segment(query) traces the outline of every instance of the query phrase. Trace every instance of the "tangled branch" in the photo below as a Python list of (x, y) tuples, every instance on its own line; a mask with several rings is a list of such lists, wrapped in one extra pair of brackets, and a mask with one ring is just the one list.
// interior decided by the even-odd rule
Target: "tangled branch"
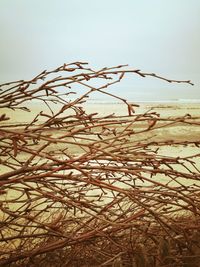
[[(139, 266), (178, 266), (189, 259), (194, 263), (199, 252), (196, 238), (199, 234), (199, 183), (200, 173), (198, 164), (200, 140), (177, 140), (159, 137), (162, 132), (174, 127), (190, 127), (198, 132), (200, 122), (199, 118), (190, 116), (164, 118), (152, 110), (142, 113), (136, 113), (138, 105), (130, 103), (125, 99), (110, 93), (108, 88), (122, 80), (129, 73), (143, 77), (152, 77), (169, 82), (192, 84), (191, 81), (170, 80), (152, 73), (148, 73), (122, 66), (101, 69), (97, 71), (90, 68), (83, 62), (74, 62), (49, 71), (44, 71), (29, 81), (22, 80), (0, 85), (0, 107), (3, 112), (0, 116), (0, 187), (0, 240), (1, 244), (0, 261), (1, 266), (14, 266), (24, 264), (28, 266), (37, 266), (39, 260), (41, 267), (45, 260), (55, 257), (65, 257), (65, 266), (123, 266)], [(122, 115), (110, 114), (102, 115), (95, 111), (91, 113), (87, 109), (87, 101), (95, 93), (105, 94), (123, 103), (126, 109)], [(31, 112), (33, 102), (42, 109), (30, 122), (15, 122), (7, 115), (8, 110)], [(187, 155), (171, 156), (162, 152), (168, 147), (192, 148), (194, 152)]]

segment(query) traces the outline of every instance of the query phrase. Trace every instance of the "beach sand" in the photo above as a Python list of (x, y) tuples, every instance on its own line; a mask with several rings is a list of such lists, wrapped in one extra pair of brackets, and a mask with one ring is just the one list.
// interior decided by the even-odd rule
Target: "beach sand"
[[(144, 102), (139, 103), (135, 102), (140, 106), (135, 108), (135, 113), (143, 113), (151, 110), (156, 112), (160, 114), (160, 116), (165, 118), (168, 117), (175, 117), (184, 116), (185, 114), (189, 114), (192, 116), (200, 116), (200, 103), (168, 102), (163, 102), (165, 103), (159, 102), (148, 102), (144, 103)], [(1, 109), (1, 113), (5, 113), (10, 119), (9, 123), (18, 123), (29, 122), (34, 119), (35, 116), (42, 111), (45, 113), (51, 114), (48, 107), (43, 103), (37, 102), (35, 103), (28, 103), (24, 106), (31, 108), (31, 112), (27, 112), (19, 110), (13, 110), (5, 108)], [(103, 102), (101, 103), (87, 103), (82, 105), (88, 113), (97, 113), (100, 115), (116, 114), (117, 115), (128, 115), (128, 110), (126, 105), (122, 103), (111, 103)], [(56, 113), (61, 107), (60, 105), (54, 105), (53, 108)]]
[[(136, 109), (136, 113), (143, 113), (150, 111), (159, 113), (161, 118), (175, 118), (189, 114), (194, 117), (198, 117), (200, 114), (200, 103), (140, 103), (140, 107)], [(158, 141), (174, 140), (175, 141), (200, 141), (200, 125), (192, 126), (187, 124), (183, 125), (179, 124), (159, 129), (151, 132), (148, 140), (157, 142)], [(99, 113), (99, 115), (103, 116), (115, 113), (117, 115), (122, 115), (126, 116), (128, 113), (127, 106), (123, 104), (109, 103), (89, 103), (84, 106), (87, 113)], [(17, 124), (21, 124), (32, 121), (37, 114), (44, 109), (45, 114), (49, 112), (48, 108), (35, 103), (36, 104), (31, 104), (31, 112), (15, 111), (4, 109), (2, 113), (4, 113), (12, 119), (8, 122), (13, 125)], [(194, 145), (185, 147), (176, 145), (164, 146), (159, 148), (158, 153), (160, 156), (171, 157), (181, 157), (190, 156), (196, 154), (200, 154), (200, 148), (193, 146)], [(12, 199), (18, 197), (19, 193), (11, 190), (7, 193), (6, 197), (11, 201), (9, 208), (13, 211), (20, 207), (21, 204), (12, 203)], [(160, 174), (154, 178), (154, 181), (158, 181), (162, 184), (167, 184), (169, 180), (165, 175)], [(194, 180), (180, 178), (180, 182), (187, 186), (194, 184)], [(100, 189), (95, 189), (86, 193), (92, 197), (101, 194)], [(110, 201), (113, 196), (109, 191), (103, 201), (102, 205)], [(139, 180), (135, 182), (139, 186), (145, 187), (149, 185), (148, 182), (142, 182)], [(145, 132), (143, 135), (134, 136), (137, 140), (147, 138), (147, 134)], [(5, 166), (0, 165), (0, 174), (5, 173), (8, 171)], [(175, 181), (171, 180), (169, 186), (179, 186), (178, 180)], [(196, 160), (196, 166), (200, 169), (199, 157)], [(4, 218), (4, 214), (0, 214), (0, 219)], [(120, 187), (121, 185), (116, 182), (115, 185)], [(181, 167), (177, 166), (178, 170), (181, 171)], [(0, 200), (2, 201), (5, 196), (3, 195)], [(57, 110), (59, 110), (60, 106), (56, 106)], [(42, 205), (39, 207), (43, 208)]]
[[(175, 124), (177, 125), (167, 126), (167, 127), (151, 131), (151, 133), (147, 133), (139, 134), (134, 135), (135, 141), (141, 141), (148, 137), (148, 142), (160, 142), (168, 140), (172, 140), (176, 142), (193, 141), (200, 141), (200, 126), (198, 125), (192, 126), (188, 124)], [(161, 118), (174, 118), (182, 116), (189, 114), (194, 117), (200, 116), (200, 103), (182, 103), (178, 102), (172, 103), (152, 103), (139, 103), (140, 107), (136, 108), (136, 114), (142, 114), (148, 111), (155, 112), (159, 113)], [(1, 123), (5, 125), (8, 123), (13, 125), (17, 124), (21, 124), (32, 121), (36, 115), (42, 111), (42, 110), (46, 113), (50, 113), (47, 106), (40, 104), (42, 103), (31, 103), (30, 107), (32, 112), (27, 112), (19, 110), (11, 111), (13, 110), (4, 109), (2, 113), (4, 113), (11, 118), (8, 122)], [(98, 113), (100, 117), (111, 114), (122, 115), (128, 115), (127, 105), (119, 103), (88, 103), (83, 105), (87, 113)], [(181, 146), (170, 146), (161, 146), (158, 152), (161, 155), (165, 156), (182, 157), (200, 153), (200, 149), (198, 147), (192, 146), (185, 147)], [(9, 170), (4, 166), (0, 165), (0, 173), (4, 173)], [(54, 108), (58, 111), (61, 107), (55, 104)], [(197, 162), (198, 167), (200, 167), (200, 162)], [(74, 153), (79, 153), (78, 151), (74, 151)], [(197, 121), (200, 122), (199, 118)], [(15, 129), (18, 130), (17, 126)]]
[[(178, 102), (160, 103), (154, 103), (149, 102), (145, 103), (139, 103), (140, 107), (135, 108), (136, 114), (142, 114), (148, 111), (155, 112), (161, 115), (159, 116), (164, 119), (169, 118), (175, 118), (183, 116), (189, 114), (194, 117), (200, 116), (200, 103), (182, 103)], [(168, 140), (181, 141), (200, 141), (200, 125), (193, 126), (186, 124), (176, 124), (170, 126), (152, 131), (148, 137), (146, 133), (142, 135), (135, 136), (136, 140), (141, 140), (146, 137), (151, 138), (150, 141), (164, 141)], [(51, 113), (46, 105), (39, 103), (30, 103), (26, 106), (31, 108), (31, 112), (27, 112), (19, 110), (14, 110), (4, 109), (1, 111), (7, 115), (10, 119), (9, 121), (2, 122), (2, 126), (6, 124), (18, 125), (32, 121), (35, 117), (38, 114), (42, 111), (47, 114)], [(97, 113), (101, 116), (105, 116), (111, 114), (127, 116), (128, 114), (128, 110), (126, 105), (121, 103), (87, 103), (83, 105), (83, 106), (87, 113)], [(172, 155), (180, 154), (180, 150), (175, 148), (170, 151), (171, 148), (165, 147), (163, 153), (167, 155)], [(58, 105), (53, 106), (56, 113), (61, 107)], [(188, 153), (192, 153), (195, 148), (188, 148)], [(46, 117), (39, 116), (40, 120), (46, 119)], [(134, 128), (138, 126), (134, 124)], [(200, 120), (197, 119), (198, 123)], [(15, 129), (17, 130), (17, 126)]]

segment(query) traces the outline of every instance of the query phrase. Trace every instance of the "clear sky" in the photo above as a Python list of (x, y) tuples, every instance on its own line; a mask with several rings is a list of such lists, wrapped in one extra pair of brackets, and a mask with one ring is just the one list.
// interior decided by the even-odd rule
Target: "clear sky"
[(149, 78), (142, 79), (132, 76), (116, 88), (116, 93), (138, 100), (151, 100), (181, 98), (187, 98), (200, 99), (200, 0), (98, 0), (0, 0), (0, 82), (22, 79), (28, 79), (45, 69), (56, 67), (66, 62), (77, 61), (88, 61), (92, 67), (102, 67), (123, 64), (128, 64), (135, 68), (163, 75), (169, 78), (180, 79), (190, 79), (195, 83), (194, 87), (187, 85), (171, 85)]

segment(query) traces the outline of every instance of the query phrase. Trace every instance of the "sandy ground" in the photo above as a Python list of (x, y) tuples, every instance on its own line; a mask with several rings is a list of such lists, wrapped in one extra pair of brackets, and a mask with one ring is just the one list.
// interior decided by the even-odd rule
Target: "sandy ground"
[[(136, 113), (143, 113), (149, 110), (151, 110), (159, 113), (162, 118), (184, 116), (185, 114), (189, 114), (195, 117), (200, 115), (200, 103), (158, 103), (154, 104), (150, 103), (140, 103), (140, 107), (136, 109)], [(196, 141), (200, 141), (200, 126), (181, 125), (183, 126), (177, 126), (169, 127), (160, 130), (156, 130), (155, 137), (149, 137), (153, 140), (163, 140), (186, 141), (191, 140)], [(100, 103), (98, 104), (90, 103), (85, 105), (85, 108), (88, 113), (93, 113), (97, 112), (101, 115), (106, 115), (114, 113), (117, 115), (128, 115), (127, 107), (122, 104), (112, 104)], [(31, 105), (32, 112), (12, 111), (4, 109), (3, 113), (12, 118), (10, 123), (15, 124), (27, 122), (32, 120), (41, 110), (45, 110), (46, 114), (48, 111), (47, 107), (42, 106), (38, 104)], [(200, 148), (192, 146), (185, 147), (173, 146), (165, 146), (159, 149), (159, 154), (164, 156), (181, 157), (188, 156), (196, 154), (200, 154)], [(156, 179), (157, 179), (162, 183), (167, 183), (167, 177), (163, 175), (159, 175)], [(0, 174), (8, 171), (4, 166), (0, 165)], [(195, 181), (185, 180), (184, 184), (189, 186)], [(196, 163), (198, 168), (200, 169), (200, 163), (198, 158)], [(94, 190), (93, 194), (97, 194), (99, 192)], [(13, 195), (12, 191), (9, 195)]]
[[(179, 102), (165, 103), (154, 103), (148, 102), (150, 103), (135, 103), (141, 106), (135, 109), (136, 113), (143, 113), (149, 110), (157, 111), (162, 117), (175, 117), (182, 116), (186, 114), (189, 114), (193, 116), (200, 116), (200, 103), (183, 103)], [(15, 110), (15, 111), (7, 109), (2, 109), (0, 113), (5, 113), (10, 119), (10, 123), (21, 123), (31, 121), (42, 109), (45, 113), (49, 113), (49, 109), (45, 104), (41, 103), (32, 103), (25, 105), (31, 108), (31, 112), (27, 112), (19, 110)], [(121, 103), (117, 104), (118, 103), (85, 103), (84, 107), (88, 113), (98, 113), (101, 115), (106, 115), (114, 113), (117, 115), (128, 115), (127, 105)], [(54, 110), (57, 111), (61, 108), (59, 105), (54, 105)]]
[[(200, 116), (200, 103), (140, 103), (140, 107), (136, 109), (136, 113), (143, 113), (149, 110), (154, 111), (160, 114), (162, 118), (184, 116), (185, 114), (189, 114), (195, 117)], [(196, 141), (200, 141), (200, 126), (180, 125), (175, 125), (177, 126), (169, 127), (155, 131), (155, 137), (149, 136), (150, 140), (159, 141), (171, 140), (178, 141), (187, 141), (191, 140)], [(0, 115), (4, 113), (12, 119), (8, 123), (15, 124), (21, 124), (32, 121), (40, 111), (44, 110), (45, 114), (49, 112), (46, 106), (39, 104), (32, 104), (31, 106), (32, 112), (14, 111), (6, 109), (2, 110)], [(122, 104), (90, 103), (85, 105), (85, 108), (88, 113), (98, 113), (101, 115), (106, 115), (114, 113), (117, 115), (127, 115), (128, 113), (127, 106)], [(193, 146), (184, 147), (176, 146), (164, 146), (158, 150), (159, 155), (177, 157), (182, 157), (196, 154), (200, 154), (200, 148)], [(6, 195), (0, 196), (0, 201), (4, 201), (6, 197), (10, 202), (9, 207), (10, 210), (15, 211), (21, 207), (21, 203), (13, 203), (12, 199), (19, 197), (19, 192), (11, 189)], [(164, 175), (160, 174), (153, 179), (161, 183), (166, 184), (170, 181), (170, 186), (179, 186), (178, 181), (174, 181)], [(103, 192), (98, 189), (94, 189), (87, 192), (88, 195), (95, 198)], [(190, 186), (194, 184), (194, 180), (180, 178), (181, 182), (186, 186)], [(109, 191), (103, 200), (102, 205), (111, 201), (113, 196)], [(0, 175), (10, 170), (0, 164)], [(142, 183), (139, 179), (136, 184), (143, 187), (147, 186), (149, 182)], [(0, 220), (4, 219), (5, 214), (0, 211)], [(196, 161), (197, 167), (200, 169), (199, 157)], [(117, 182), (116, 182), (114, 186), (125, 187)], [(41, 204), (40, 209), (44, 208), (48, 204)], [(145, 138), (145, 136), (138, 135), (136, 138)], [(13, 243), (16, 247), (19, 241), (17, 240)], [(59, 105), (55, 108), (59, 111)], [(11, 231), (8, 235), (12, 235)], [(180, 169), (180, 166), (176, 167)]]
[[(162, 118), (184, 116), (185, 114), (189, 114), (195, 117), (200, 116), (200, 103), (140, 103), (140, 107), (136, 109), (136, 113), (143, 113), (149, 110), (159, 113)], [(195, 141), (200, 141), (200, 126), (180, 125), (169, 127), (159, 130), (155, 130), (155, 137), (149, 136), (152, 141), (163, 141), (167, 140), (182, 141), (186, 141), (190, 140)], [(98, 113), (101, 115), (106, 115), (114, 113), (117, 115), (127, 115), (128, 113), (127, 106), (123, 104), (105, 103), (90, 103), (84, 105), (84, 107), (88, 113)], [(31, 104), (31, 112), (25, 112), (19, 110), (15, 111), (4, 109), (2, 113), (7, 113), (5, 114), (12, 119), (8, 122), (12, 124), (24, 123), (32, 120), (42, 109), (46, 113), (48, 112), (48, 108), (44, 105), (38, 104), (40, 103)], [(188, 147), (183, 149), (177, 146), (171, 147), (173, 146), (167, 147), (165, 146), (159, 150), (159, 154), (166, 156), (187, 156), (200, 153), (200, 149), (196, 147)], [(0, 173), (5, 172), (5, 167), (0, 164)], [(145, 138), (145, 136), (139, 136), (133, 137), (139, 139)], [(55, 106), (58, 111), (60, 106)], [(200, 167), (200, 162), (198, 164)]]

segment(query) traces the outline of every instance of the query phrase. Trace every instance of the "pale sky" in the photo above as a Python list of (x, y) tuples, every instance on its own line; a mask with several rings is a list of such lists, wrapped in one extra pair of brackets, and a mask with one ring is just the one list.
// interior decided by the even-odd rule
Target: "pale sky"
[(45, 69), (53, 68), (63, 64), (75, 61), (88, 61), (92, 67), (99, 68), (122, 64), (128, 64), (134, 68), (138, 68), (146, 72), (153, 72), (174, 79), (192, 80), (196, 86), (170, 84), (149, 78), (142, 79), (132, 76), (127, 78), (121, 85), (111, 91), (134, 100), (150, 100), (182, 98), (200, 99), (200, 0), (103, 0), (99, 1), (95, 0), (0, 0), (0, 82), (4, 82), (21, 79), (29, 79)]

